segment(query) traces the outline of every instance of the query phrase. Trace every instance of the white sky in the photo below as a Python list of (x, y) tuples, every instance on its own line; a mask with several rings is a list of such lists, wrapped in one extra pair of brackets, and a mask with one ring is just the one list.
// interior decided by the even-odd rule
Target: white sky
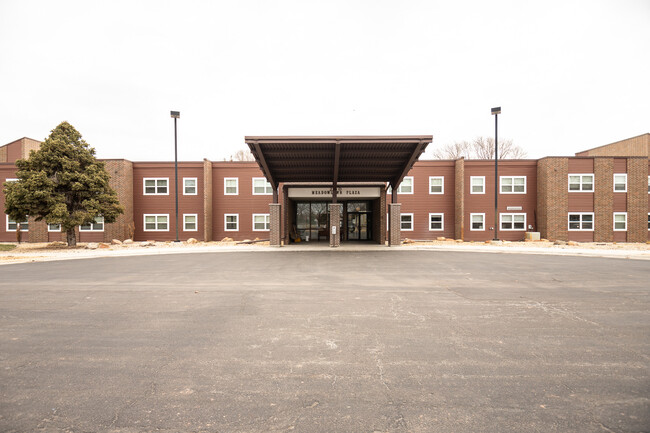
[(431, 134), (435, 137), (427, 153), (436, 146), (494, 134), (494, 120), (489, 108), (502, 105), (498, 137), (512, 139), (534, 158), (550, 155), (570, 155), (578, 151), (650, 132), (650, 0), (381, 1), (305, 1), (240, 0), (218, 1), (58, 1), (0, 0), (0, 145), (25, 136), (42, 141), (57, 124), (66, 119), (79, 130), (101, 158), (124, 158), (136, 161), (173, 159), (173, 123), (169, 110), (179, 110), (179, 160), (220, 160), (245, 147), (244, 135), (336, 135)]

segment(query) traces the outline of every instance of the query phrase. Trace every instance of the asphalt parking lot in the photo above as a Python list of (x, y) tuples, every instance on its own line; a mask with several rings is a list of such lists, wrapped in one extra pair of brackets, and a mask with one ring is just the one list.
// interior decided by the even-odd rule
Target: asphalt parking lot
[(650, 432), (650, 261), (603, 258), (385, 249), (377, 252), (330, 251), (209, 253), (103, 258), (7, 265), (0, 268), (0, 431), (184, 432)]

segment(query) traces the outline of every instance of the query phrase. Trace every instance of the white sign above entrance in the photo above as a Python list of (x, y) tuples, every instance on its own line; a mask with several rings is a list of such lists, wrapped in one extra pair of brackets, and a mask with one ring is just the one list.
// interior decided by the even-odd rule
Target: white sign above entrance
[[(293, 187), (288, 189), (288, 197), (292, 199), (316, 199), (321, 198), (323, 199), (332, 198), (332, 187), (307, 187), (305, 188)], [(380, 187), (339, 187), (337, 190), (337, 197), (341, 199), (355, 199), (378, 198), (380, 197)]]

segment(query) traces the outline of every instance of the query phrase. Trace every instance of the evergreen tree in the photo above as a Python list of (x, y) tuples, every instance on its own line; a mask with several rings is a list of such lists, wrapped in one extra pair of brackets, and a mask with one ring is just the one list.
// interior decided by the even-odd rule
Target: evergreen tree
[(68, 246), (76, 246), (75, 228), (80, 225), (93, 223), (97, 217), (103, 217), (106, 223), (114, 222), (123, 209), (118, 201), (117, 194), (109, 185), (109, 175), (105, 169), (104, 163), (95, 159), (95, 150), (86, 143), (79, 132), (67, 122), (63, 122), (51, 131), (50, 135), (41, 145), (39, 151), (32, 151), (28, 159), (16, 161), (18, 181), (5, 183), (6, 211), (10, 218), (16, 221), (24, 221), (28, 215), (34, 217), (36, 221), (43, 220), (50, 224), (61, 224), (62, 231), (66, 233)]

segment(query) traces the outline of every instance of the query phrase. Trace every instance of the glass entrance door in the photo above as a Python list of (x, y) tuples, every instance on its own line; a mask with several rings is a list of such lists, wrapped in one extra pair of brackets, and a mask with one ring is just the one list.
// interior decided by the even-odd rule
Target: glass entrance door
[(348, 230), (348, 240), (371, 240), (369, 218), (369, 214), (366, 213), (348, 212), (347, 224)]

